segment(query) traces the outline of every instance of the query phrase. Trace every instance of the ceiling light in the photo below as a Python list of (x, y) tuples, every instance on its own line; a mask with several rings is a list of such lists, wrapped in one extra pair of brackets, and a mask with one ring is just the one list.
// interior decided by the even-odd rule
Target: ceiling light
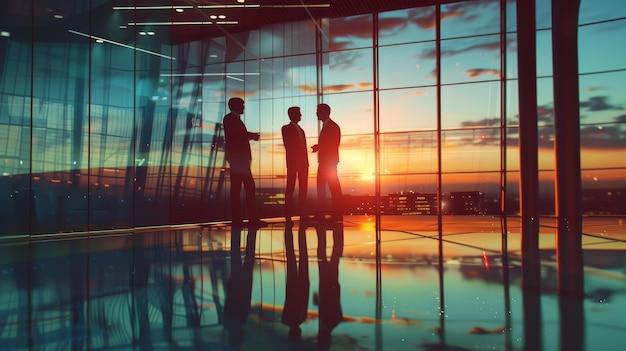
[(177, 22), (129, 22), (127, 26), (164, 26), (187, 25), (211, 25), (215, 24), (220, 25), (234, 25), (238, 24), (238, 21), (220, 21), (216, 22), (208, 21), (181, 21)]
[(161, 76), (172, 77), (191, 77), (212, 76), (257, 76), (261, 74), (257, 72), (237, 72), (233, 73), (231, 72), (229, 73), (163, 73), (159, 75)]
[(182, 8), (176, 8), (176, 12), (180, 13), (184, 12), (184, 9)]
[(248, 4), (236, 4), (228, 5), (230, 4), (220, 5), (198, 5), (197, 8), (200, 9), (219, 9), (242, 8), (258, 8), (262, 7), (267, 8), (328, 8), (331, 6), (328, 2), (327, 4), (294, 4), (290, 5), (286, 4), (272, 5)]
[(239, 5), (233, 4), (235, 5), (198, 5), (197, 8), (200, 9), (217, 9), (238, 8), (258, 8), (262, 6), (257, 4), (251, 5), (244, 5), (246, 4)]
[(4, 31), (0, 31), (0, 36), (3, 37), (10, 37), (10, 32)]
[(115, 10), (163, 10), (174, 9), (179, 12), (182, 12), (178, 10), (181, 9), (179, 10), (188, 9), (193, 9), (193, 6), (189, 5), (178, 5), (174, 6), (113, 6), (112, 9)]

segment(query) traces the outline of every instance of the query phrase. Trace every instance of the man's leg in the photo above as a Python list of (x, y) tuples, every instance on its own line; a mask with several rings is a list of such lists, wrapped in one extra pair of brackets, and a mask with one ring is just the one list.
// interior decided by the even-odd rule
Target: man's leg
[(230, 179), (231, 181), (230, 197), (231, 205), (231, 218), (234, 224), (241, 221), (241, 210), (240, 195), (242, 182), (241, 175), (235, 172), (231, 169)]
[(328, 168), (318, 164), (317, 185), (317, 201), (316, 216), (318, 220), (323, 219), (325, 214), (326, 197), (327, 169)]
[(256, 206), (256, 192), (254, 179), (251, 172), (249, 168), (248, 168), (246, 173), (243, 177), (242, 182), (243, 180), (243, 185), (245, 189), (246, 199), (248, 214), (249, 221), (258, 221), (259, 218)]
[(287, 181), (285, 195), (285, 206), (284, 213), (287, 220), (289, 220), (292, 215), (293, 211), (293, 196), (295, 187), (296, 173), (295, 169), (293, 168), (287, 168)]
[(308, 167), (304, 167), (298, 171), (298, 180), (299, 212), (301, 216), (308, 216), (307, 209), (307, 203), (308, 181)]
[(329, 170), (329, 177), (328, 182), (332, 200), (332, 215), (335, 217), (343, 215), (343, 208), (342, 191), (339, 180), (337, 172), (336, 166)]

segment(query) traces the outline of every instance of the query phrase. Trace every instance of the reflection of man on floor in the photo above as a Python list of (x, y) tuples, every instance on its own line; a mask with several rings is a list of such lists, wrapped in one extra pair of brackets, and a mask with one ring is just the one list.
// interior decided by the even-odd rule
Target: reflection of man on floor
[(244, 261), (242, 263), (240, 246), (241, 238), (241, 229), (237, 227), (233, 227), (231, 233), (231, 270), (226, 289), (226, 295), (224, 305), (224, 328), (229, 331), (229, 343), (234, 346), (242, 345), (244, 337), (243, 326), (247, 319), (250, 312), (252, 285), (252, 279), (255, 257), (256, 229), (251, 229), (248, 233), (246, 244)]
[[(339, 260), (343, 252), (344, 238), (343, 223), (338, 222), (327, 225), (321, 224), (316, 225), (318, 240), (318, 246), (317, 250), (319, 269), (319, 295), (317, 299), (319, 314), (318, 345), (323, 348), (330, 346), (331, 336), (332, 330), (342, 321), (343, 316), (340, 298), (340, 287), (338, 273)], [(326, 229), (332, 229), (333, 245), (330, 260), (327, 260), (326, 249)]]
[(286, 287), (286, 294), (283, 312), (281, 322), (289, 327), (288, 339), (291, 341), (297, 341), (301, 340), (301, 332), (300, 325), (307, 319), (310, 281), (309, 277), (308, 256), (306, 238), (306, 227), (301, 227), (298, 231), (298, 260), (296, 263), (292, 225), (288, 223), (285, 228), (286, 269), (287, 270)]

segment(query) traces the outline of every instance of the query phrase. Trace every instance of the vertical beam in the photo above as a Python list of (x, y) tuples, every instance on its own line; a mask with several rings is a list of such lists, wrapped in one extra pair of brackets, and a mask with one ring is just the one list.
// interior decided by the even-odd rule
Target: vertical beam
[(575, 351), (584, 349), (583, 273), (580, 154), (580, 128), (577, 31), (580, 0), (552, 0), (552, 22), (554, 93), (556, 174), (556, 184), (557, 248), (557, 269), (561, 324), (560, 329), (561, 350)]
[(442, 345), (446, 344), (445, 304), (444, 274), (443, 243), (443, 200), (442, 177), (442, 149), (443, 145), (442, 140), (442, 125), (441, 72), (441, 22), (442, 18), (441, 9), (441, 4), (435, 5), (435, 12), (436, 62), (436, 84), (437, 128), (437, 182), (436, 186), (437, 196), (438, 249), (438, 264), (439, 286), (439, 341)]
[(556, 173), (557, 253), (558, 289), (560, 294), (572, 297), (583, 297), (582, 249), (581, 183), (580, 166), (580, 143), (579, 130), (580, 126), (579, 99), (577, 29), (580, 0), (552, 0), (554, 96)]
[[(379, 57), (379, 12), (372, 12), (373, 20), (372, 34), (373, 42), (373, 95), (374, 125), (375, 170), (375, 178), (376, 218), (375, 225), (376, 247), (376, 308), (375, 315), (377, 320), (382, 320), (383, 301), (382, 278), (382, 231), (380, 204), (381, 195), (380, 162), (380, 153), (381, 149), (380, 142), (380, 101), (379, 70), (380, 66)], [(382, 324), (377, 322), (375, 331), (376, 337), (375, 350), (384, 350), (383, 331)], [(343, 224), (341, 227), (341, 239), (343, 244)]]
[(522, 226), (521, 241), (522, 263), (522, 283), (524, 288), (536, 290), (540, 289), (540, 261), (538, 244), (539, 240), (538, 161), (537, 105), (536, 60), (536, 14), (534, 1), (523, 1), (517, 0), (518, 63), (519, 89), (519, 141), (520, 163), (520, 206)]

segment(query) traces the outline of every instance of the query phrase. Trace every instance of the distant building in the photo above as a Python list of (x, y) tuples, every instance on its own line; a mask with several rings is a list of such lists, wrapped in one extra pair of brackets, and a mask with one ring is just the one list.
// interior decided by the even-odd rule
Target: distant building
[(347, 194), (343, 196), (343, 205), (345, 210), (344, 213), (354, 215), (371, 215), (376, 214), (377, 207), (380, 207), (380, 213), (385, 215), (386, 196), (380, 196), (380, 205), (378, 205), (375, 196), (367, 195), (347, 195)]
[(448, 205), (444, 209), (444, 214), (467, 215), (471, 215), (484, 214), (484, 193), (477, 191), (465, 191), (463, 192), (451, 192), (448, 201)]
[(437, 200), (436, 193), (428, 193), (400, 192), (398, 193), (393, 193), (388, 195), (388, 204), (386, 213), (391, 214), (413, 214), (422, 215), (437, 214)]

